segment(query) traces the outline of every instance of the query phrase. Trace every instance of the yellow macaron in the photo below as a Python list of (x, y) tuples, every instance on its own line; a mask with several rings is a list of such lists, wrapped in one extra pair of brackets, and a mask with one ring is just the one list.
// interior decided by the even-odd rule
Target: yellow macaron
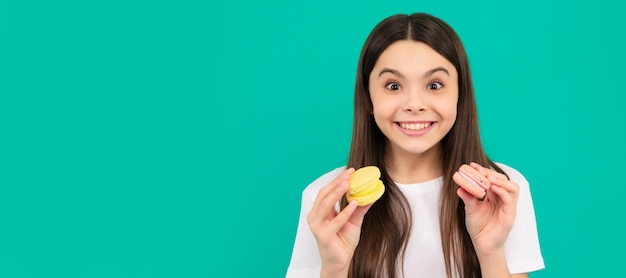
[(348, 201), (356, 200), (358, 205), (361, 206), (369, 205), (379, 199), (383, 194), (385, 190), (384, 185), (380, 179), (381, 174), (379, 169), (375, 166), (365, 166), (352, 173), (349, 179), (349, 188), (346, 196)]

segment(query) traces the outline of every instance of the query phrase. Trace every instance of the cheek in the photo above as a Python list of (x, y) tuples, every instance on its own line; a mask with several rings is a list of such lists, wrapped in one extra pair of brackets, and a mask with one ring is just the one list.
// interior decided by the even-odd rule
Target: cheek
[(447, 108), (448, 115), (453, 119), (456, 119), (457, 113), (457, 102), (455, 101), (451, 103)]
[(373, 110), (374, 116), (377, 121), (382, 120), (388, 121), (393, 119), (398, 110), (396, 104), (395, 106), (393, 102), (381, 102), (374, 104)]
[(448, 120), (450, 120), (455, 121), (457, 113), (457, 105), (458, 99), (455, 95), (454, 97), (445, 98), (440, 100), (438, 103), (438, 108), (439, 112), (442, 116)]
[(379, 126), (380, 126), (381, 123), (390, 117), (388, 110), (384, 105), (376, 104), (374, 104), (373, 109), (373, 113), (374, 119)]
[(395, 105), (392, 99), (386, 98), (382, 96), (379, 96), (372, 99), (373, 111), (373, 116), (377, 126), (385, 133), (388, 128), (390, 121), (392, 121), (397, 110)]
[(381, 94), (377, 94), (376, 92), (372, 92), (374, 93), (370, 94), (370, 98), (372, 103), (373, 113), (377, 118), (385, 115), (389, 113), (390, 109), (392, 111), (393, 101), (387, 97)]

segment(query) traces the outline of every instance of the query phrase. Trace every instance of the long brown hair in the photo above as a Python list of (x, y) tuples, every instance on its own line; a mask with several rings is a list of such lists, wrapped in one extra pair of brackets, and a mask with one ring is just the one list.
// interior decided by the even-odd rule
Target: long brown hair
[[(464, 277), (482, 277), (477, 257), (465, 225), (465, 213), (462, 201), (456, 194), (457, 186), (452, 178), (453, 174), (463, 163), (476, 162), (503, 172), (485, 154), (480, 140), (477, 111), (467, 55), (458, 35), (446, 22), (428, 14), (416, 13), (409, 15), (394, 15), (383, 20), (372, 30), (363, 47), (358, 64), (354, 100), (354, 116), (352, 140), (348, 160), (348, 167), (358, 168), (369, 165), (377, 165), (381, 171), (381, 178), (386, 186), (386, 193), (369, 210), (364, 219), (361, 232), (361, 237), (350, 266), (350, 277), (361, 278), (386, 276), (392, 278), (398, 277), (398, 267), (403, 265), (404, 256), (411, 229), (411, 211), (407, 200), (388, 174), (384, 160), (385, 145), (387, 140), (376, 124), (372, 114), (372, 104), (369, 93), (369, 76), (378, 58), (387, 47), (396, 41), (409, 39), (427, 44), (454, 65), (458, 73), (458, 82), (459, 94), (457, 106), (457, 117), (455, 123), (449, 132), (441, 141), (441, 160), (443, 172), (443, 184), (439, 208), (442, 246), (448, 277), (452, 276), (454, 271)], [(347, 203), (345, 196), (341, 203), (344, 208)]]

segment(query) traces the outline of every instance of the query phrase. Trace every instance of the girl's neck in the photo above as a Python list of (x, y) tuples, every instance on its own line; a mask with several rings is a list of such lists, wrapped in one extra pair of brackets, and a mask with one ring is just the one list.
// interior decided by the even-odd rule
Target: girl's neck
[(386, 169), (392, 180), (395, 182), (403, 184), (409, 184), (425, 182), (440, 177), (442, 174), (441, 157), (440, 144), (437, 145), (425, 152), (420, 154), (414, 154), (391, 150), (387, 153), (386, 162)]

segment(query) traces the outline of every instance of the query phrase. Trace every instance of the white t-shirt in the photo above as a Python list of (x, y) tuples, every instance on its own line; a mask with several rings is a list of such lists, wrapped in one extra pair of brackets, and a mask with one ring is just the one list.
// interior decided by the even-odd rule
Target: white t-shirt
[[(399, 188), (405, 195), (410, 205), (413, 219), (412, 229), (406, 252), (404, 266), (404, 277), (446, 277), (439, 227), (439, 200), (443, 178), (441, 177), (430, 181), (416, 184), (397, 184)], [(540, 249), (532, 200), (528, 181), (516, 170), (506, 165), (498, 163), (499, 167), (506, 172), (510, 179), (519, 185), (520, 189), (519, 194), (517, 215), (514, 224), (505, 244), (505, 254), (509, 270), (512, 274), (533, 272), (544, 268), (544, 263)], [(306, 187), (302, 194), (301, 212), (291, 260), (286, 274), (286, 278), (298, 278), (319, 277), (321, 268), (321, 261), (316, 241), (306, 221), (306, 217), (312, 207), (319, 190), (330, 182), (347, 168), (340, 167), (323, 175)]]

